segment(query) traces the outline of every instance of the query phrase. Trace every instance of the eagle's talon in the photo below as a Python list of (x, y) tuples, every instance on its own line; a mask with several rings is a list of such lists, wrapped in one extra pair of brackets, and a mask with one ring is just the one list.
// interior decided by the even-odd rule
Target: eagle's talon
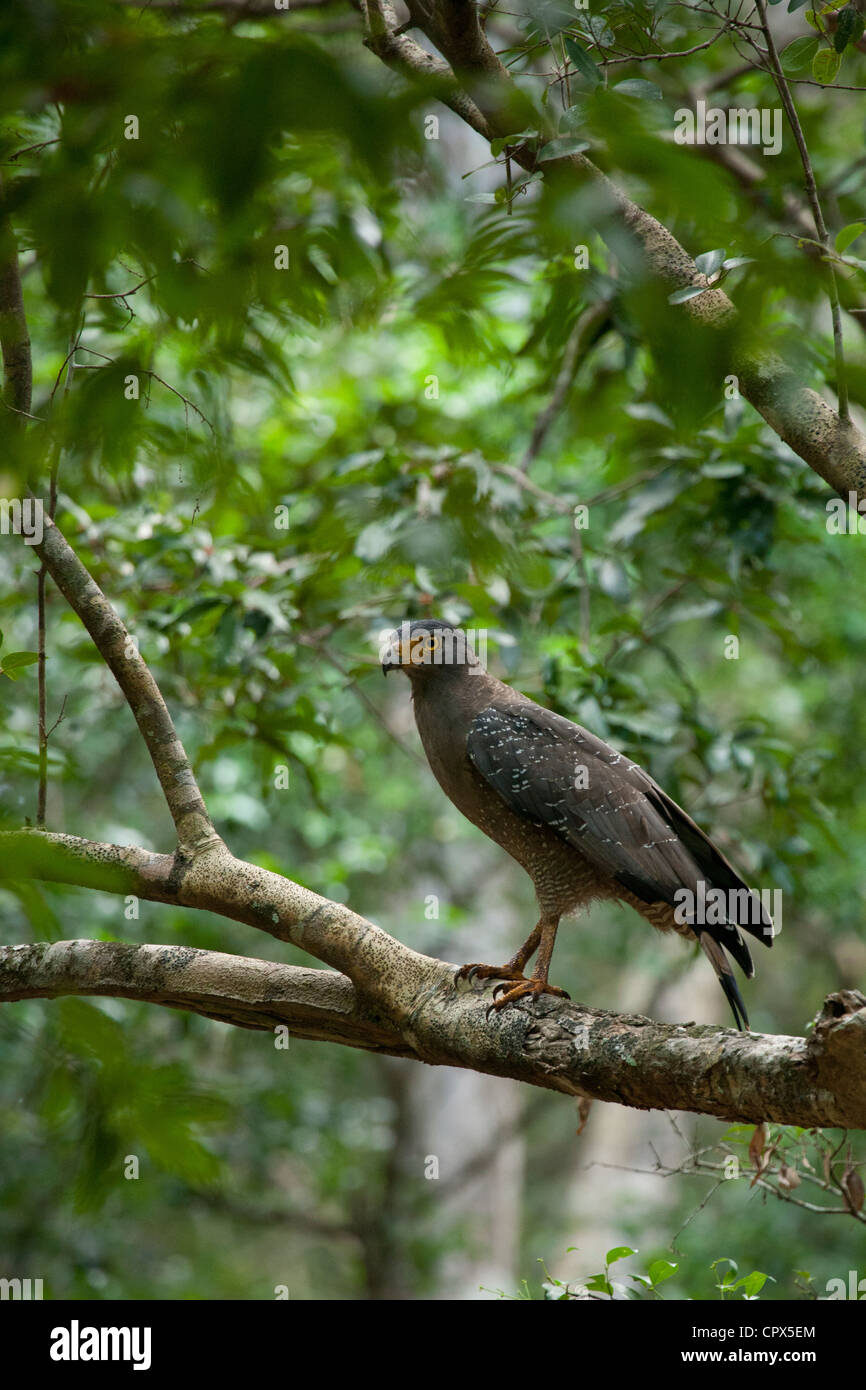
[(455, 980), (465, 980), (470, 983), (478, 979), (485, 979), (492, 978), (505, 981), (520, 981), (525, 978), (522, 972), (510, 966), (492, 966), (479, 963), (471, 963), (457, 969)]
[[(522, 979), (509, 989), (507, 984), (501, 983), (494, 988), (494, 999), (487, 1011), (488, 1019), (492, 1011), (498, 1012), (520, 998), (527, 996), (535, 998), (542, 994), (550, 994), (568, 999), (572, 997), (563, 989), (549, 984), (543, 980), (532, 977), (528, 979)], [(495, 997), (500, 990), (506, 991), (500, 998)]]

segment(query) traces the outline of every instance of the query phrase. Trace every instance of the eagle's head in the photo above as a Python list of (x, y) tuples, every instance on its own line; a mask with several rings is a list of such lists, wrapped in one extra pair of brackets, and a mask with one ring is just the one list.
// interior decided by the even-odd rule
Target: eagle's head
[(380, 658), (383, 672), (386, 676), (390, 670), (401, 670), (413, 681), (427, 680), (435, 676), (458, 675), (481, 669), (479, 661), (467, 636), (463, 631), (445, 622), (432, 619), (404, 620), (398, 629), (388, 634), (380, 649)]

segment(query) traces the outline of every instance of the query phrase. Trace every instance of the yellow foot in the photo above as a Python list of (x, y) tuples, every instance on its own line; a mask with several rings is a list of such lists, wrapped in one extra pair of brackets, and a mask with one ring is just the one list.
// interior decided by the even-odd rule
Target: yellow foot
[(508, 965), (500, 966), (494, 966), (477, 963), (466, 964), (458, 970), (455, 979), (460, 980), (468, 980), (493, 978), (506, 981), (521, 981), (525, 978), (522, 972)]
[[(494, 1002), (488, 1007), (487, 1014), (500, 1011), (520, 998), (527, 996), (537, 997), (545, 992), (560, 997), (571, 998), (565, 990), (549, 984), (543, 980), (535, 978), (521, 979), (513, 988), (509, 988), (507, 984), (498, 985), (494, 988)], [(506, 991), (499, 999), (495, 996), (502, 990)]]

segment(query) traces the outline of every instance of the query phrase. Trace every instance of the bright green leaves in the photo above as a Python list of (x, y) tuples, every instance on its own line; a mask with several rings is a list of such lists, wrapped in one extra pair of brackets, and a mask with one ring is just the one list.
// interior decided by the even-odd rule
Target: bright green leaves
[(13, 680), (17, 679), (18, 673), (22, 668), (38, 663), (38, 655), (34, 652), (13, 652), (2, 656), (2, 665), (0, 665), (0, 672)]
[(840, 70), (842, 61), (841, 53), (832, 48), (822, 48), (814, 56), (811, 67), (812, 74), (816, 81), (826, 84), (830, 84), (834, 82)]
[[(4, 654), (0, 650), (0, 674), (5, 675), (12, 681), (16, 681), (21, 670), (38, 662), (38, 653), (29, 651), (17, 651)], [(0, 647), (2, 647), (3, 637), (0, 633)]]
[[(717, 1276), (716, 1286), (723, 1300), (730, 1294), (739, 1293), (742, 1299), (753, 1300), (759, 1297), (767, 1281), (775, 1282), (772, 1276), (760, 1271), (754, 1271), (738, 1278), (738, 1267), (736, 1261), (723, 1257), (713, 1262), (711, 1267)], [(728, 1269), (720, 1270), (725, 1264)]]
[(863, 233), (866, 229), (866, 222), (855, 222), (841, 229), (837, 234), (834, 242), (835, 250), (840, 254), (844, 253)]

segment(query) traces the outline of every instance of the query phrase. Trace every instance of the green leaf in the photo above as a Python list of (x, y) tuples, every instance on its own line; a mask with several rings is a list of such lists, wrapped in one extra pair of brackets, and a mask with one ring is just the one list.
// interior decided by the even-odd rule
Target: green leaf
[(498, 200), (495, 194), (484, 193), (482, 194), (475, 194), (469, 195), (463, 200), (475, 203), (493, 204), (497, 204)]
[(783, 70), (786, 74), (806, 70), (810, 65), (817, 51), (820, 41), (817, 36), (807, 35), (796, 39), (786, 47), (781, 55), (781, 63)]
[(842, 253), (866, 230), (866, 222), (857, 222), (848, 225), (840, 230), (836, 236), (834, 244), (837, 252)]
[(739, 1282), (743, 1288), (745, 1297), (753, 1298), (758, 1295), (766, 1283), (768, 1278), (768, 1274), (758, 1271), (754, 1271)]
[(311, 263), (326, 282), (332, 286), (339, 284), (339, 278), (323, 249), (314, 243), (308, 247), (307, 255)]
[(711, 250), (696, 257), (695, 264), (699, 272), (709, 277), (713, 276), (721, 267), (725, 259), (725, 248)]
[(562, 133), (577, 132), (584, 128), (587, 118), (587, 97), (572, 103), (561, 115), (559, 121), (559, 129)]
[(605, 1257), (605, 1262), (608, 1266), (624, 1258), (637, 1254), (639, 1252), (629, 1247), (621, 1246), (615, 1247), (608, 1251)]
[(590, 147), (589, 142), (575, 137), (558, 137), (544, 145), (538, 156), (538, 162), (544, 162), (574, 154), (581, 153)]
[(569, 57), (579, 72), (596, 86), (602, 82), (602, 76), (598, 66), (582, 46), (569, 36), (565, 36), (564, 42)]
[(745, 265), (755, 263), (756, 258), (745, 256), (747, 257), (737, 257), (725, 259), (722, 264), (722, 269), (727, 272)]
[(589, 34), (596, 43), (604, 47), (612, 47), (616, 41), (615, 34), (603, 17), (585, 13), (581, 18)]
[(591, 1277), (585, 1281), (585, 1286), (589, 1291), (606, 1293), (607, 1295), (612, 1296), (613, 1292), (612, 1286), (602, 1274), (598, 1274)]
[(841, 54), (830, 48), (823, 48), (813, 57), (811, 69), (814, 80), (826, 85), (834, 82), (840, 70), (842, 58)]
[(2, 664), (2, 668), (5, 674), (10, 675), (11, 680), (17, 678), (9, 674), (14, 670), (29, 666), (38, 662), (38, 654), (34, 652), (13, 652), (7, 654), (3, 659)]
[(638, 78), (624, 79), (611, 89), (622, 95), (651, 100), (662, 100), (662, 91), (658, 85), (648, 80)]
[(515, 147), (538, 138), (538, 133), (534, 130), (525, 130), (515, 134), (496, 138), (489, 142), (492, 154), (498, 157), (507, 146)]
[(675, 1273), (678, 1268), (678, 1264), (669, 1262), (663, 1259), (659, 1259), (651, 1264), (648, 1270), (649, 1278), (653, 1287), (654, 1287), (668, 1279)]
[(853, 5), (847, 5), (838, 13), (837, 27), (833, 37), (833, 46), (840, 55), (849, 44), (854, 45), (863, 34), (865, 19)]
[(707, 287), (695, 286), (686, 286), (671, 293), (668, 297), (668, 303), (674, 305), (679, 304), (696, 297), (701, 294), (706, 292)]

